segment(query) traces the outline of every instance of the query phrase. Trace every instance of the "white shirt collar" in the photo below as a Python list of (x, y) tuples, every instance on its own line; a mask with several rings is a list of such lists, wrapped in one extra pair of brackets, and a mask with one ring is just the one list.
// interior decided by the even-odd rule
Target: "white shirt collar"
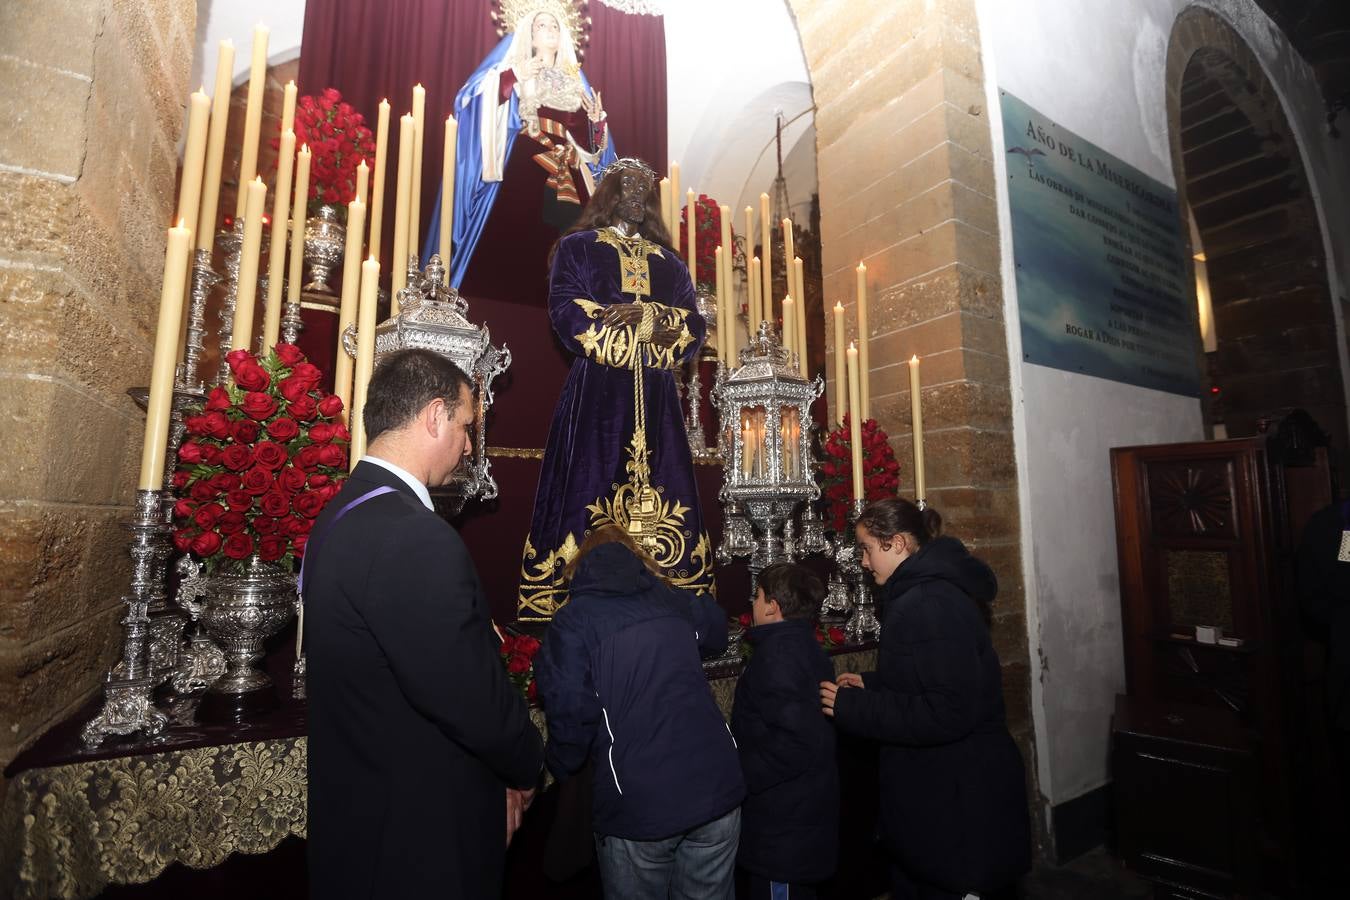
[(434, 507), (427, 486), (406, 470), (386, 460), (370, 455), (365, 455), (361, 461), (373, 463), (387, 470), (397, 476), (407, 484), (428, 509), (434, 511)]

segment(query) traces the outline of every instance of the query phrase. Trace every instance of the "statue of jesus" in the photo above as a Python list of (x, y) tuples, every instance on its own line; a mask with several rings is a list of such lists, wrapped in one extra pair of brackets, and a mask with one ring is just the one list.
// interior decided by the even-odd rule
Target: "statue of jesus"
[(675, 252), (662, 219), (655, 172), (640, 160), (620, 159), (607, 168), (576, 225), (556, 243), (552, 256), (548, 306), (554, 332), (575, 357), (554, 414), (543, 461), (530, 532), (524, 545), (517, 617), (525, 621), (548, 620), (567, 598), (561, 572), (589, 530), (609, 524), (621, 526), (644, 547), (675, 585), (699, 592), (712, 591), (712, 549), (703, 525), (674, 370), (695, 356), (705, 336), (705, 324), (695, 307), (693, 286), (687, 268)]

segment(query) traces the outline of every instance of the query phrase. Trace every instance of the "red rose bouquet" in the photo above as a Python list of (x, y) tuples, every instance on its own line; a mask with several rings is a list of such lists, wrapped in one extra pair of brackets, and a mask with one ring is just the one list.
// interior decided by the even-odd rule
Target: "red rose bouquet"
[[(846, 415), (843, 425), (829, 434), (823, 448), (826, 458), (822, 466), (822, 493), (828, 503), (828, 512), (836, 533), (846, 528), (849, 506), (852, 499), (852, 463), (849, 421)], [(866, 419), (862, 425), (861, 433), (865, 500), (871, 501), (895, 496), (898, 485), (898, 464), (886, 434), (874, 419)]]
[(369, 167), (374, 165), (375, 147), (373, 136), (362, 115), (342, 99), (340, 92), (333, 88), (327, 88), (317, 97), (307, 95), (298, 99), (294, 126), (297, 149), (307, 144), (312, 154), (310, 173), (309, 194), (311, 211), (321, 205), (331, 205), (338, 208), (340, 217), (345, 216), (346, 204), (356, 197), (357, 166), (364, 159)]
[[(695, 202), (695, 273), (691, 273), (696, 286), (708, 290), (714, 289), (716, 280), (715, 250), (721, 244), (721, 220), (720, 207), (714, 199), (702, 193)], [(681, 216), (680, 234), (673, 236), (680, 248), (679, 252), (681, 259), (688, 259), (688, 234), (687, 225), (689, 208), (687, 203)], [(735, 253), (735, 236), (733, 230), (733, 247), (730, 252)], [(733, 259), (728, 257), (727, 263), (732, 265)]]
[(499, 653), (509, 679), (527, 701), (532, 702), (536, 699), (536, 687), (534, 677), (533, 660), (541, 645), (537, 639), (529, 635), (517, 635), (503, 634)]
[(176, 497), (174, 547), (204, 559), (208, 570), (240, 563), (256, 553), (264, 562), (301, 559), (314, 520), (346, 479), (348, 431), (341, 419), (342, 400), (317, 388), (322, 374), (294, 345), (281, 343), (262, 360), (246, 350), (235, 350), (226, 357), (234, 376), (230, 384), (213, 388), (201, 410), (189, 410), (173, 483)]

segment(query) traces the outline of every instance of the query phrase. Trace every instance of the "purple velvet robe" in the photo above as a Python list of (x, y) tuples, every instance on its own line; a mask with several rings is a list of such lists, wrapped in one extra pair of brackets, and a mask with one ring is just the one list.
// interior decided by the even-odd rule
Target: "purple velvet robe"
[[(591, 529), (612, 522), (628, 529), (650, 552), (675, 584), (700, 592), (712, 590), (713, 552), (702, 522), (691, 455), (673, 370), (685, 364), (700, 350), (706, 326), (695, 307), (693, 287), (685, 264), (672, 251), (642, 239), (625, 239), (612, 229), (571, 234), (559, 242), (550, 277), (549, 316), (557, 337), (576, 356), (554, 413), (545, 452), (529, 535), (523, 553), (518, 609), (520, 620), (547, 620), (567, 599), (561, 571)], [(604, 326), (604, 309), (614, 303), (648, 303), (647, 321), (667, 325), (681, 334), (673, 346), (661, 347), (639, 342), (642, 326)], [(642, 410), (635, 394), (634, 355), (641, 362)], [(646, 423), (642, 437), (634, 437), (639, 411)]]

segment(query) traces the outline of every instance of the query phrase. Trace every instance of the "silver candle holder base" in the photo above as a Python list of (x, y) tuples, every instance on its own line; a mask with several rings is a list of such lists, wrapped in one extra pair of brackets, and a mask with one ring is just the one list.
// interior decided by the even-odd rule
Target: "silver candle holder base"
[(121, 658), (105, 677), (103, 705), (98, 714), (82, 728), (83, 742), (90, 747), (97, 746), (110, 735), (122, 736), (139, 732), (152, 736), (162, 731), (168, 720), (166, 715), (154, 707), (152, 694), (163, 678), (154, 671), (151, 646), (158, 628), (161, 641), (167, 629), (161, 625), (152, 625), (151, 610), (165, 610), (164, 565), (171, 548), (169, 537), (171, 530), (166, 513), (169, 496), (164, 490), (139, 490), (136, 496), (134, 517), (124, 525), (131, 534), (129, 550), (133, 565), (131, 591), (122, 598), (127, 611), (122, 621), (124, 632)]
[(846, 534), (838, 536), (842, 546), (836, 557), (842, 579), (851, 588), (853, 612), (844, 631), (850, 644), (857, 644), (880, 636), (880, 624), (876, 616), (869, 573), (861, 565), (861, 551), (856, 541), (856, 524), (866, 504), (865, 499), (852, 500)]

